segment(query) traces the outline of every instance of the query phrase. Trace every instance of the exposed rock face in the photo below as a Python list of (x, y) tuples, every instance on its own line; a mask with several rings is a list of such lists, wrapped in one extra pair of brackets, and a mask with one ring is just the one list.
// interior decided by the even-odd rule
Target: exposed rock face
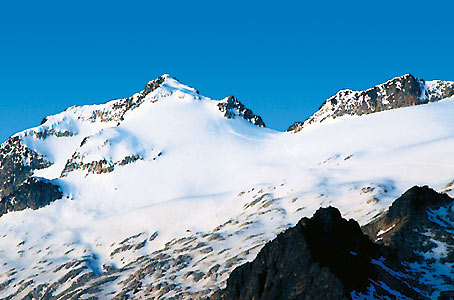
[(41, 155), (23, 145), (19, 137), (15, 135), (0, 146), (0, 216), (10, 211), (15, 211), (22, 210), (26, 208), (40, 208), (61, 197), (62, 196), (57, 186), (47, 182), (44, 182), (36, 178), (32, 178), (33, 170), (49, 167), (52, 164)]
[(33, 135), (35, 137), (33, 138), (44, 140), (49, 137), (51, 136), (60, 137), (70, 137), (74, 135), (74, 133), (70, 131), (67, 130), (63, 131), (59, 131), (51, 128), (51, 129), (44, 128), (41, 130), (30, 130), (25, 133), (25, 136)]
[[(344, 230), (352, 229), (356, 232), (360, 231), (359, 226), (340, 219), (340, 214), (334, 207), (329, 209), (317, 211), (313, 219), (303, 219), (293, 228), (279, 235), (275, 240), (264, 247), (253, 262), (247, 263), (233, 271), (227, 282), (227, 287), (220, 299), (313, 299), (317, 298), (330, 299), (347, 299), (342, 281), (334, 275), (330, 268), (333, 261), (328, 261), (324, 250), (315, 258), (311, 254), (327, 244), (339, 248), (339, 255), (343, 255), (347, 249), (343, 249), (342, 241), (338, 240), (337, 237), (327, 235), (334, 225), (339, 225), (339, 220)], [(313, 234), (321, 233), (324, 237), (317, 241), (313, 240)], [(372, 244), (364, 235), (366, 244)], [(359, 244), (349, 246), (356, 248)], [(328, 223), (322, 225), (323, 220)], [(212, 299), (218, 299), (215, 295)]]
[(326, 120), (348, 115), (357, 116), (398, 108), (422, 104), (441, 100), (454, 95), (454, 82), (434, 80), (425, 82), (424, 80), (416, 78), (409, 73), (403, 76), (394, 78), (384, 83), (364, 91), (341, 90), (324, 102), (316, 113), (303, 122), (296, 122), (287, 130), (297, 132), (310, 124), (320, 123)]
[(112, 172), (115, 168), (115, 166), (123, 166), (134, 162), (138, 160), (143, 160), (143, 157), (136, 155), (132, 155), (124, 157), (121, 161), (113, 161), (104, 159), (97, 161), (93, 161), (86, 163), (83, 162), (83, 157), (81, 157), (80, 153), (76, 152), (71, 159), (68, 160), (61, 174), (61, 177), (65, 177), (71, 172), (78, 170), (83, 171), (87, 173), (96, 174), (108, 173)]
[[(294, 227), (281, 234), (262, 249), (254, 261), (239, 267), (233, 271), (227, 282), (227, 288), (213, 296), (211, 299), (351, 299), (351, 292), (366, 290), (370, 285), (370, 279), (384, 280), (393, 285), (397, 285), (389, 275), (383, 273), (371, 260), (380, 258), (382, 249), (363, 234), (357, 222), (343, 219), (337, 209), (331, 207), (318, 210), (312, 218), (304, 218)], [(406, 292), (414, 297), (418, 295), (405, 287)], [(381, 290), (376, 292), (384, 296), (389, 294), (385, 291)]]
[(454, 201), (448, 195), (438, 193), (428, 187), (423, 187), (413, 187), (396, 200), (385, 215), (363, 227), (364, 232), (380, 244), (389, 246), (406, 267), (406, 273), (418, 278), (429, 296), (440, 294), (439, 299), (453, 299), (454, 295)]
[(231, 273), (225, 289), (213, 295), (212, 299), (360, 299), (366, 297), (376, 299), (395, 298), (397, 294), (403, 299), (428, 299), (438, 295), (440, 299), (451, 299), (454, 293), (454, 273), (452, 269), (454, 265), (454, 242), (452, 238), (454, 222), (453, 200), (445, 194), (439, 194), (427, 187), (413, 187), (393, 203), (386, 214), (364, 227), (364, 231), (377, 242), (372, 242), (361, 230), (358, 224), (353, 220), (342, 219), (339, 211), (333, 207), (319, 209), (311, 219), (304, 218), (293, 228), (287, 230), (265, 246), (259, 253), (256, 259), (237, 268)]
[(243, 118), (249, 122), (260, 127), (265, 127), (265, 123), (263, 121), (260, 116), (254, 115), (252, 111), (248, 109), (240, 102), (233, 96), (229, 96), (220, 101), (218, 105), (220, 111), (223, 112), (225, 117), (230, 119), (234, 118), (238, 116)]
[(45, 182), (33, 177), (30, 177), (14, 191), (0, 201), (0, 216), (11, 211), (19, 211), (27, 208), (36, 209), (43, 207), (58, 199), (61, 199), (63, 195), (58, 186), (52, 184), (48, 182)]
[(454, 95), (454, 82), (450, 81), (443, 81), (439, 80), (427, 81), (427, 82), (420, 78), (419, 80), (423, 88), (422, 95), (424, 100), (430, 102), (435, 102)]
[(18, 136), (14, 136), (9, 139), (0, 146), (0, 198), (8, 195), (15, 190), (17, 186), (23, 183), (26, 179), (32, 175), (32, 170), (46, 168), (52, 164), (43, 157), (43, 156), (32, 150), (24, 146)]
[(447, 195), (438, 193), (426, 186), (422, 187), (415, 186), (409, 190), (394, 202), (385, 215), (363, 227), (364, 232), (374, 239), (385, 245), (395, 248), (401, 245), (403, 241), (408, 242), (408, 235), (413, 232), (405, 232), (412, 227), (421, 227), (422, 224), (425, 228), (433, 226), (432, 221), (427, 218), (429, 211), (433, 211), (445, 206), (452, 204), (453, 200)]

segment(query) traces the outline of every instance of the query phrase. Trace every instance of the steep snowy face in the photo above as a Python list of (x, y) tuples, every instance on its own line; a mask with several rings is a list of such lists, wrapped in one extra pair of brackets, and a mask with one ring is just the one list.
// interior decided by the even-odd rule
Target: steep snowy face
[(316, 113), (303, 122), (296, 122), (287, 130), (297, 132), (310, 125), (315, 124), (345, 116), (358, 116), (398, 108), (428, 103), (438, 101), (454, 95), (454, 82), (436, 80), (427, 82), (421, 79), (417, 79), (410, 74), (394, 78), (384, 83), (364, 91), (354, 91), (347, 89), (338, 92), (327, 100), (324, 103)]

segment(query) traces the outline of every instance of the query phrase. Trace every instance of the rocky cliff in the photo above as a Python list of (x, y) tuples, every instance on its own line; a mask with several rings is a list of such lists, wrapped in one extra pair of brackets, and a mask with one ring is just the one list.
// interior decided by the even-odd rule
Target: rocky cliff
[(453, 209), (453, 200), (445, 194), (440, 194), (427, 187), (413, 187), (393, 203), (388, 212), (371, 223), (362, 228), (353, 220), (344, 220), (337, 209), (331, 207), (319, 209), (312, 218), (304, 218), (294, 227), (281, 234), (262, 249), (254, 261), (245, 264), (235, 269), (227, 281), (227, 288), (215, 294), (211, 299), (390, 299), (427, 299), (432, 298), (451, 299), (454, 291), (454, 272), (450, 269), (454, 262), (454, 243), (452, 239), (454, 214)]

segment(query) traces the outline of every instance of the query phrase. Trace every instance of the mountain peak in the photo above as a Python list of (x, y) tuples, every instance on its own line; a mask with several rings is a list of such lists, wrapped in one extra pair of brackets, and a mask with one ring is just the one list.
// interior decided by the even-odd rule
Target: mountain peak
[[(39, 139), (45, 139), (50, 136), (68, 136), (77, 135), (79, 130), (78, 127), (79, 122), (98, 123), (104, 123), (101, 127), (119, 126), (125, 119), (129, 113), (143, 106), (150, 107), (148, 104), (164, 101), (163, 102), (173, 103), (177, 102), (186, 103), (204, 101), (207, 105), (216, 107), (227, 119), (242, 118), (251, 123), (260, 127), (265, 127), (264, 123), (260, 117), (255, 115), (233, 96), (226, 97), (225, 99), (219, 100), (210, 99), (199, 94), (198, 90), (182, 83), (177, 79), (166, 73), (153, 80), (147, 82), (143, 90), (128, 97), (109, 101), (103, 104), (99, 104), (80, 106), (74, 106), (70, 107), (63, 112), (55, 115), (45, 117), (38, 127), (30, 129), (24, 131), (25, 136), (33, 136)], [(56, 129), (62, 124), (66, 124), (64, 130)]]
[(260, 116), (254, 115), (252, 111), (244, 106), (244, 105), (233, 96), (229, 96), (219, 101), (218, 106), (219, 110), (224, 113), (224, 116), (229, 119), (232, 119), (238, 116), (243, 118), (249, 122), (260, 127), (266, 127), (265, 124)]
[(355, 91), (348, 89), (344, 89), (339, 91), (324, 102), (317, 112), (303, 122), (297, 122), (290, 126), (288, 131), (298, 132), (309, 125), (322, 123), (327, 120), (331, 120), (345, 116), (359, 116), (382, 111), (398, 108), (412, 106), (441, 100), (454, 95), (454, 82), (444, 81), (426, 81), (419, 79), (408, 73), (408, 74), (393, 78), (383, 83), (363, 91)]

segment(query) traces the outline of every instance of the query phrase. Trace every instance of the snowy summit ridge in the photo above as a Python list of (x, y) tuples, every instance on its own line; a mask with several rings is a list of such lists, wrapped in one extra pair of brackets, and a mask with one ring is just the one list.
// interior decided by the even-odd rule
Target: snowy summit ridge
[[(67, 111), (72, 111), (76, 114), (78, 119), (93, 122), (120, 122), (124, 120), (125, 114), (139, 107), (146, 102), (155, 102), (168, 97), (174, 95), (179, 99), (202, 100), (212, 100), (208, 98), (201, 96), (197, 90), (181, 83), (175, 78), (168, 74), (164, 74), (154, 80), (148, 82), (142, 91), (127, 98), (109, 101), (105, 104), (97, 105), (89, 105), (82, 107), (74, 106), (67, 109)], [(225, 113), (227, 118), (233, 118), (237, 116), (242, 117), (246, 114), (246, 119), (252, 123), (257, 122), (257, 126), (264, 126), (263, 122), (260, 117), (255, 115), (237, 100), (232, 95), (218, 102), (219, 110)], [(228, 103), (228, 112), (226, 112), (224, 103)], [(43, 125), (49, 118), (45, 118), (42, 123)]]

